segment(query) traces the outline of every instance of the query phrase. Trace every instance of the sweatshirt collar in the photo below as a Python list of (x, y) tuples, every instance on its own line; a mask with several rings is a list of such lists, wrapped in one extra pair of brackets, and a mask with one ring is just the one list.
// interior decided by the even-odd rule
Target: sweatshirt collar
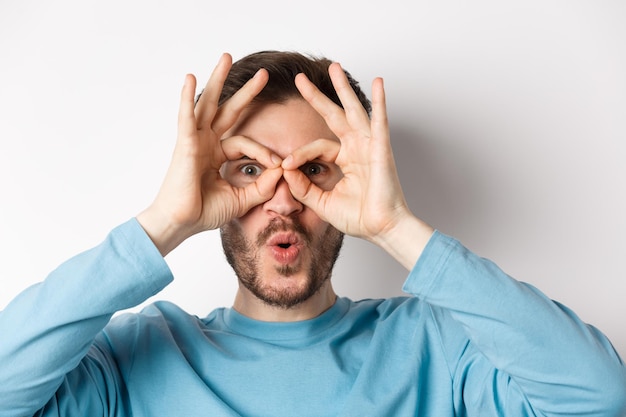
[(269, 342), (305, 341), (320, 336), (323, 332), (331, 327), (343, 317), (348, 311), (350, 301), (346, 298), (338, 298), (333, 306), (317, 317), (307, 320), (292, 322), (269, 322), (256, 320), (243, 315), (232, 308), (223, 309), (223, 317), (225, 325), (234, 332), (252, 338)]

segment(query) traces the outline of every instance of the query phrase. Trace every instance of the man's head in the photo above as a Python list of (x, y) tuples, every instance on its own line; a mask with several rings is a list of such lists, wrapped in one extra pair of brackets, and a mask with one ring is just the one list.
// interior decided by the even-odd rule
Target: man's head
[[(293, 307), (324, 291), (331, 291), (329, 279), (343, 241), (343, 234), (331, 225), (323, 221), (310, 209), (294, 199), (285, 181), (281, 179), (277, 185), (274, 196), (266, 202), (251, 209), (247, 214), (224, 225), (221, 230), (222, 242), (227, 259), (236, 272), (240, 282), (240, 290), (268, 304), (282, 308)], [(341, 105), (328, 74), (328, 67), (332, 62), (324, 58), (311, 58), (297, 53), (268, 51), (252, 54), (234, 63), (223, 88), (220, 105), (242, 87), (261, 67), (269, 71), (269, 81), (227, 135), (243, 135), (265, 146), (283, 158), (302, 146), (321, 138), (338, 140), (321, 116), (303, 99), (294, 82), (297, 73), (304, 73), (319, 89), (336, 103)], [(255, 161), (244, 158), (236, 161), (228, 161), (221, 170), (224, 178), (235, 186), (243, 186), (254, 180), (265, 169)], [(332, 189), (343, 175), (337, 164), (314, 160), (300, 168), (313, 183), (324, 189)], [(366, 110), (370, 111), (370, 103), (354, 80), (348, 75), (349, 81)]]

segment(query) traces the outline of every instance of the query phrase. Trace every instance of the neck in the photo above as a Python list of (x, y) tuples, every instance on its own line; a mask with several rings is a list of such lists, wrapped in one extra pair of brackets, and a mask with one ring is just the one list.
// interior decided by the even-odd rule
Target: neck
[(329, 280), (327, 280), (320, 289), (320, 290), (307, 300), (292, 307), (284, 308), (270, 305), (256, 297), (247, 289), (240, 284), (232, 307), (239, 313), (256, 320), (272, 322), (289, 322), (306, 320), (314, 318), (320, 315), (331, 307), (335, 302), (337, 297)]

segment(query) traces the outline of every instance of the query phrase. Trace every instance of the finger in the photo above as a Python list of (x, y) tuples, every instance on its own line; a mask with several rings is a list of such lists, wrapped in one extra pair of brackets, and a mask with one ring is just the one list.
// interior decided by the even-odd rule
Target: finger
[(245, 156), (252, 159), (256, 160), (267, 168), (276, 168), (280, 166), (282, 162), (282, 159), (268, 148), (253, 140), (244, 136), (234, 136), (223, 140), (220, 143), (227, 160), (236, 160)]
[(296, 86), (305, 100), (323, 117), (327, 124), (334, 133), (341, 138), (346, 133), (351, 129), (347, 121), (344, 110), (324, 94), (307, 78), (305, 74), (301, 73), (296, 75), (295, 82)]
[(279, 167), (272, 169), (268, 169), (263, 172), (255, 182), (249, 184), (243, 188), (239, 188), (238, 198), (240, 199), (240, 207), (242, 207), (242, 212), (238, 214), (238, 217), (242, 216), (253, 207), (263, 203), (271, 199), (275, 192), (276, 185), (282, 176), (284, 171)]
[(369, 123), (370, 121), (366, 111), (354, 91), (343, 69), (339, 63), (332, 63), (329, 67), (329, 74), (334, 87), (345, 111), (348, 122), (354, 127), (369, 128)]
[(218, 102), (224, 82), (232, 65), (232, 58), (230, 54), (224, 53), (220, 58), (207, 83), (195, 107), (195, 113), (198, 129), (210, 127), (210, 123), (213, 119), (218, 108)]
[(239, 117), (241, 113), (259, 93), (265, 86), (269, 79), (269, 73), (264, 69), (259, 69), (252, 78), (245, 83), (243, 87), (239, 90), (218, 109), (212, 124), (212, 129), (219, 137), (233, 125)]
[(284, 170), (283, 175), (294, 198), (313, 210), (322, 220), (326, 220), (321, 209), (323, 206), (325, 191), (314, 184), (308, 177), (298, 170)]
[(295, 150), (286, 158), (282, 162), (283, 169), (288, 170), (293, 170), (297, 169), (308, 161), (312, 161), (317, 159), (329, 162), (335, 162), (336, 159), (341, 147), (340, 143), (336, 140), (326, 139), (318, 139), (303, 146)]
[(196, 126), (194, 112), (194, 97), (196, 86), (196, 80), (195, 76), (191, 74), (187, 74), (182, 88), (178, 116), (178, 120), (179, 132), (184, 134), (186, 136), (196, 131)]
[(372, 137), (377, 138), (382, 138), (389, 139), (389, 126), (386, 105), (386, 98), (384, 88), (384, 83), (382, 78), (376, 78), (372, 83), (372, 119), (371, 121)]

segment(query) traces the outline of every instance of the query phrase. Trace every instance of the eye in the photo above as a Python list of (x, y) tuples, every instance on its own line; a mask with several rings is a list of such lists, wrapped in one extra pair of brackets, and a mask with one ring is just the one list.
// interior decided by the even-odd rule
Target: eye
[(315, 185), (324, 190), (331, 190), (343, 176), (341, 169), (335, 163), (325, 163), (318, 161), (310, 161), (299, 167), (299, 170)]
[(303, 173), (309, 177), (312, 177), (325, 173), (327, 169), (324, 165), (317, 163), (308, 163), (300, 167), (300, 169)]
[(252, 164), (245, 164), (239, 168), (239, 170), (243, 175), (248, 176), (260, 176), (263, 171), (263, 170), (260, 166)]

